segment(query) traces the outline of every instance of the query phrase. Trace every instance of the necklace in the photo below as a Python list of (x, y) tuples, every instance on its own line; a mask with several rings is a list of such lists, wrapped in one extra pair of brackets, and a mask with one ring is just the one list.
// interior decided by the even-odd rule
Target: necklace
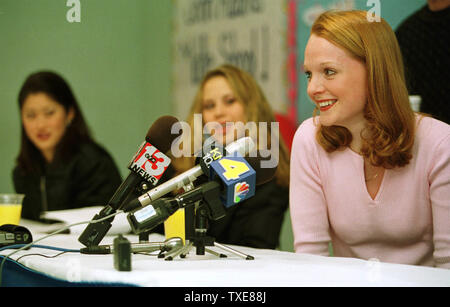
[[(384, 169), (382, 167), (378, 167), (373, 165), (368, 161), (364, 158), (364, 173), (368, 172), (367, 173), (367, 175), (365, 175), (365, 182), (368, 182), (374, 180), (381, 174), (383, 174)], [(372, 176), (368, 178), (367, 178), (370, 173), (372, 173)], [(370, 169), (370, 172), (367, 171), (369, 171)]]
[(377, 178), (379, 173), (377, 172), (374, 176), (368, 179), (365, 179), (365, 182), (371, 181)]

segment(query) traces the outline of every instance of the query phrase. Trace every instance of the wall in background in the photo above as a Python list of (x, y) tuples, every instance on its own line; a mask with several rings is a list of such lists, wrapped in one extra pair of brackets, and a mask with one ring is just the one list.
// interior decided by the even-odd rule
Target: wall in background
[(170, 64), (171, 1), (147, 0), (103, 0), (89, 1), (81, 0), (80, 21), (71, 23), (66, 18), (67, 12), (73, 8), (66, 6), (67, 0), (1, 0), (0, 5), (0, 131), (0, 192), (13, 192), (11, 173), (19, 149), (20, 131), (20, 120), (17, 99), (18, 92), (26, 77), (32, 72), (40, 70), (52, 70), (61, 74), (71, 85), (95, 138), (110, 151), (124, 177), (128, 174), (126, 166), (139, 145), (143, 140), (151, 123), (161, 115), (171, 113), (171, 100), (170, 87), (171, 73)]

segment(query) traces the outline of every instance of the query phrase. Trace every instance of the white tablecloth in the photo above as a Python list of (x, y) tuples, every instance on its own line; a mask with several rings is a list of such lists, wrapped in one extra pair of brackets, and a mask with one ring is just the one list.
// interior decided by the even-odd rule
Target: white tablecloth
[[(87, 255), (76, 253), (68, 253), (49, 259), (39, 256), (28, 256), (21, 259), (20, 263), (30, 268), (56, 278), (76, 282), (117, 282), (148, 286), (182, 286), (195, 287), (199, 286), (216, 287), (230, 286), (239, 287), (267, 287), (304, 286), (450, 286), (450, 271), (443, 269), (384, 263), (349, 258), (327, 257), (242, 247), (234, 248), (254, 256), (256, 260), (246, 260), (230, 254), (228, 258), (218, 258), (212, 255), (197, 256), (194, 249), (185, 259), (177, 258), (170, 261), (147, 255), (132, 255), (132, 272), (116, 272), (113, 263), (113, 255)], [(38, 243), (53, 246), (69, 248), (82, 248), (75, 235), (58, 235)], [(50, 255), (56, 255), (57, 251), (35, 248), (26, 251), (22, 251), (12, 256), (13, 260), (25, 254), (36, 253)], [(107, 236), (102, 243), (111, 243), (113, 238)], [(127, 236), (133, 242), (137, 242), (136, 237)], [(11, 250), (0, 252), (4, 255)], [(151, 236), (152, 240), (161, 239)]]
[[(77, 253), (67, 253), (54, 258), (45, 258), (41, 256), (27, 256), (18, 260), (22, 265), (56, 278), (74, 282), (128, 283), (143, 286), (226, 287), (279, 287), (304, 286), (450, 286), (450, 270), (416, 266), (384, 263), (350, 258), (327, 257), (270, 250), (231, 246), (240, 251), (254, 256), (256, 260), (246, 260), (222, 251), (216, 247), (211, 249), (228, 254), (228, 258), (219, 258), (210, 254), (199, 256), (195, 254), (195, 247), (184, 260), (178, 257), (170, 262), (153, 256), (136, 254), (132, 256), (132, 272), (120, 272), (114, 269), (114, 255), (88, 255)], [(75, 249), (85, 247), (77, 241), (79, 233), (55, 235), (36, 244)], [(36, 253), (54, 256), (58, 251), (34, 248), (13, 254), (12, 259), (17, 259), (23, 255)], [(164, 237), (160, 235), (150, 235), (150, 242), (163, 241)], [(112, 244), (114, 236), (106, 236), (100, 244)], [(35, 231), (32, 226), (28, 225), (35, 239), (44, 236)], [(126, 236), (132, 243), (138, 241), (137, 236), (128, 235)], [(13, 250), (3, 250), (1, 254), (8, 254)]]

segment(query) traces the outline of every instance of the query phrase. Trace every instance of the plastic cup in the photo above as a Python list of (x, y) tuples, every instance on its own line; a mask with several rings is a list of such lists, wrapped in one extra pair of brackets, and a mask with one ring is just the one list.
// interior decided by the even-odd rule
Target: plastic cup
[(20, 222), (22, 206), (22, 202), (25, 195), (21, 194), (0, 194), (0, 225), (7, 224), (11, 224), (18, 225)]
[(410, 95), (409, 98), (410, 103), (411, 107), (415, 113), (420, 111), (421, 100), (421, 96), (417, 95)]

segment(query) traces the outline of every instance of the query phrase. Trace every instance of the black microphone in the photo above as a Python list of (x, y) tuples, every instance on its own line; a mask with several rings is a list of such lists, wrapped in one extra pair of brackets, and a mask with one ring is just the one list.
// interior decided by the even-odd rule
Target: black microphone
[[(139, 149), (130, 162), (128, 166), (130, 173), (122, 183), (107, 204), (98, 214), (94, 216), (93, 220), (97, 220), (114, 213), (119, 210), (127, 199), (136, 189), (147, 190), (149, 185), (156, 185), (170, 162), (169, 158), (163, 154), (169, 150), (173, 141), (178, 135), (170, 133), (172, 125), (178, 122), (177, 118), (170, 116), (162, 116), (155, 121), (148, 131), (145, 140), (141, 145)], [(89, 224), (83, 232), (78, 238), (79, 242), (87, 246), (98, 245), (112, 226), (113, 217), (102, 222)], [(140, 184), (145, 182), (145, 186)]]
[(127, 219), (134, 233), (138, 234), (142, 232), (149, 231), (164, 222), (179, 209), (188, 207), (203, 199), (209, 209), (208, 208), (209, 217), (215, 220), (219, 219), (225, 216), (225, 210), (220, 200), (221, 186), (217, 181), (210, 181), (199, 186), (194, 189), (172, 198), (159, 198), (143, 208), (139, 208), (128, 214)]
[[(173, 191), (184, 187), (194, 182), (199, 176), (204, 175), (209, 176), (208, 168), (201, 164), (197, 164), (196, 166), (169, 180), (145, 193), (123, 206), (123, 211), (128, 212), (137, 208), (147, 206), (153, 201)], [(243, 156), (250, 152), (254, 149), (255, 145), (253, 141), (250, 137), (244, 137), (226, 146), (226, 152), (229, 154), (238, 153)], [(222, 155), (218, 155), (211, 160), (216, 160), (222, 158)], [(204, 156), (203, 161), (207, 160)]]

